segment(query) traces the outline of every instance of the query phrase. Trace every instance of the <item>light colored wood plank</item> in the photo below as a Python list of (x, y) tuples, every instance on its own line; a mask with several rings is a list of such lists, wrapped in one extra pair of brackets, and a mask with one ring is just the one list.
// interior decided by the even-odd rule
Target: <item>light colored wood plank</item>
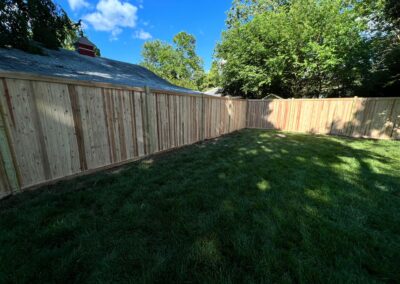
[(136, 132), (137, 138), (138, 152), (138, 156), (141, 157), (145, 155), (144, 144), (144, 132), (143, 125), (142, 104), (142, 97), (140, 92), (135, 92), (134, 94), (135, 112)]
[[(30, 82), (25, 80), (6, 79), (10, 98), (11, 109), (6, 117), (5, 123), (10, 131), (10, 140), (16, 155), (16, 167), (17, 167), (21, 177), (21, 187), (28, 186), (35, 183), (42, 182), (46, 180), (44, 172), (42, 148), (40, 146), (37, 127), (32, 116), (34, 112), (34, 106), (32, 102), (32, 94)], [(12, 113), (15, 118), (15, 124), (12, 123), (10, 112)]]
[(107, 136), (106, 119), (106, 115), (104, 112), (104, 107), (105, 109), (101, 88), (96, 88), (77, 86), (76, 88), (78, 99), (82, 123), (83, 136), (85, 143), (85, 152), (88, 169), (92, 169), (108, 165), (112, 163), (110, 159), (109, 150), (110, 145)]

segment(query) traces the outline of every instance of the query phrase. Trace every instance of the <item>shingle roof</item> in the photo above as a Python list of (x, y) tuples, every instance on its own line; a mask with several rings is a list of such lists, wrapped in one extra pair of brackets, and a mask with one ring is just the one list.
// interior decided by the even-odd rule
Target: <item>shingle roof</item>
[(95, 46), (95, 44), (90, 41), (85, 37), (81, 37), (77, 40), (76, 44), (77, 43), (83, 44), (91, 46)]
[(176, 86), (161, 78), (144, 67), (137, 65), (113, 60), (101, 57), (92, 57), (81, 55), (74, 51), (70, 51), (62, 49), (58, 51), (44, 49), (46, 56), (27, 53), (20, 50), (0, 48), (0, 71), (13, 72), (22, 72), (50, 76), (62, 77), (70, 79), (110, 83), (118, 85), (125, 85), (135, 87), (142, 87), (147, 86), (154, 89), (183, 93), (200, 94), (200, 92)]

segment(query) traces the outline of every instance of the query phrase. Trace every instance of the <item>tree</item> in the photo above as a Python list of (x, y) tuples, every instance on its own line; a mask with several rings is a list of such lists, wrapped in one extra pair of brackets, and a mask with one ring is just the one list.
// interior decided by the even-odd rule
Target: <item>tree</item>
[(213, 61), (212, 64), (210, 71), (206, 74), (202, 87), (202, 90), (206, 90), (211, 88), (220, 87), (222, 82), (221, 79), (221, 70), (220, 66), (221, 64), (217, 61)]
[(361, 96), (398, 96), (398, 89), (400, 89), (400, 2), (389, 0), (380, 0), (376, 1), (366, 0), (358, 3), (358, 7), (361, 12), (360, 14), (366, 18), (371, 23), (365, 33), (369, 42), (369, 68), (364, 74), (361, 86), (357, 89), (355, 94)]
[(348, 90), (360, 84), (361, 75), (368, 63), (368, 49), (367, 42), (362, 38), (361, 34), (367, 22), (358, 20), (358, 16), (354, 9), (342, 0), (295, 0), (291, 1), (275, 1), (273, 6), (271, 1), (264, 1), (270, 6), (261, 12), (259, 11), (242, 23), (236, 24), (223, 33), (223, 39), (216, 49), (218, 57), (227, 61), (223, 69), (223, 84), (226, 91), (233, 95), (244, 95), (250, 97), (261, 97), (268, 93), (276, 93), (283, 97), (301, 97), (346, 95)]
[(200, 89), (204, 79), (204, 71), (202, 65), (203, 63), (201, 58), (196, 53), (196, 40), (194, 36), (185, 32), (181, 32), (173, 37), (173, 45), (158, 40), (146, 42), (143, 47), (142, 52), (143, 60), (140, 64), (162, 77), (179, 86), (195, 89)]
[(252, 20), (255, 15), (264, 13), (269, 10), (272, 11), (282, 6), (288, 5), (290, 2), (290, 0), (233, 0), (232, 6), (228, 12), (226, 23), (229, 28), (234, 28), (239, 26)]
[(0, 2), (0, 48), (8, 45), (12, 46), (16, 48), (27, 50), (29, 49), (30, 34), (29, 33), (29, 18), (28, 11), (26, 3), (22, 0), (5, 0)]
[(50, 0), (6, 0), (1, 2), (0, 7), (0, 46), (9, 46), (33, 52), (40, 52), (40, 45), (52, 49), (57, 49), (60, 47), (69, 47), (76, 40), (80, 29), (80, 23), (73, 23), (69, 18), (65, 12)]
[(396, 29), (400, 29), (400, 1), (396, 0), (386, 0), (385, 7), (385, 15), (387, 19)]
[(217, 47), (217, 57), (228, 60), (223, 70), (223, 87), (231, 94), (250, 96), (259, 96), (269, 92), (278, 93), (282, 96), (347, 96), (351, 95), (368, 96), (393, 96), (400, 87), (400, 1), (396, 0), (235, 0), (228, 14), (227, 28), (222, 41)]

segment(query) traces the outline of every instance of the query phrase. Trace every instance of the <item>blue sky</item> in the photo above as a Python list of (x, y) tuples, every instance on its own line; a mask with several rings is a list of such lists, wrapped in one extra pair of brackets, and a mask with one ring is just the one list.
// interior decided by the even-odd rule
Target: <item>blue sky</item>
[(76, 21), (82, 19), (86, 32), (91, 40), (100, 48), (102, 56), (131, 63), (139, 63), (141, 59), (141, 48), (146, 40), (160, 39), (171, 43), (173, 35), (183, 30), (196, 36), (197, 42), (197, 52), (203, 58), (205, 70), (209, 70), (215, 45), (221, 39), (221, 33), (225, 28), (226, 13), (231, 5), (231, 0), (55, 0), (67, 12), (70, 18)]

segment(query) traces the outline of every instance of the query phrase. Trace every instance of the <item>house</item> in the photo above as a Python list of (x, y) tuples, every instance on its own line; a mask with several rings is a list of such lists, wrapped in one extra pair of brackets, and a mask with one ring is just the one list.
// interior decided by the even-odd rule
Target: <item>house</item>
[(94, 57), (96, 56), (96, 48), (95, 44), (88, 40), (86, 37), (83, 36), (79, 38), (75, 44), (76, 52), (77, 50), (80, 54), (89, 56)]
[(0, 48), (0, 72), (14, 72), (31, 73), (36, 75), (40, 75), (95, 82), (109, 83), (119, 85), (134, 87), (142, 87), (146, 86), (152, 89), (164, 91), (176, 92), (190, 94), (202, 94), (199, 92), (181, 87), (176, 86), (161, 78), (147, 69), (138, 65), (95, 56), (94, 51), (95, 45), (84, 37), (79, 39), (76, 45), (77, 51), (72, 51), (63, 49), (55, 50), (43, 49), (46, 55), (31, 54), (20, 50), (14, 49)]
[(273, 93), (269, 94), (266, 96), (261, 99), (263, 100), (278, 99), (283, 99), (283, 98), (275, 94), (271, 94)]
[(210, 96), (221, 97), (223, 92), (223, 89), (220, 87), (216, 87), (209, 89), (203, 92), (205, 93), (205, 94)]
[(223, 92), (223, 88), (221, 87), (216, 87), (214, 88), (209, 89), (205, 91), (204, 90), (204, 94), (209, 96), (216, 97), (222, 97), (230, 99), (242, 99), (242, 97), (240, 96), (236, 96), (224, 95)]

